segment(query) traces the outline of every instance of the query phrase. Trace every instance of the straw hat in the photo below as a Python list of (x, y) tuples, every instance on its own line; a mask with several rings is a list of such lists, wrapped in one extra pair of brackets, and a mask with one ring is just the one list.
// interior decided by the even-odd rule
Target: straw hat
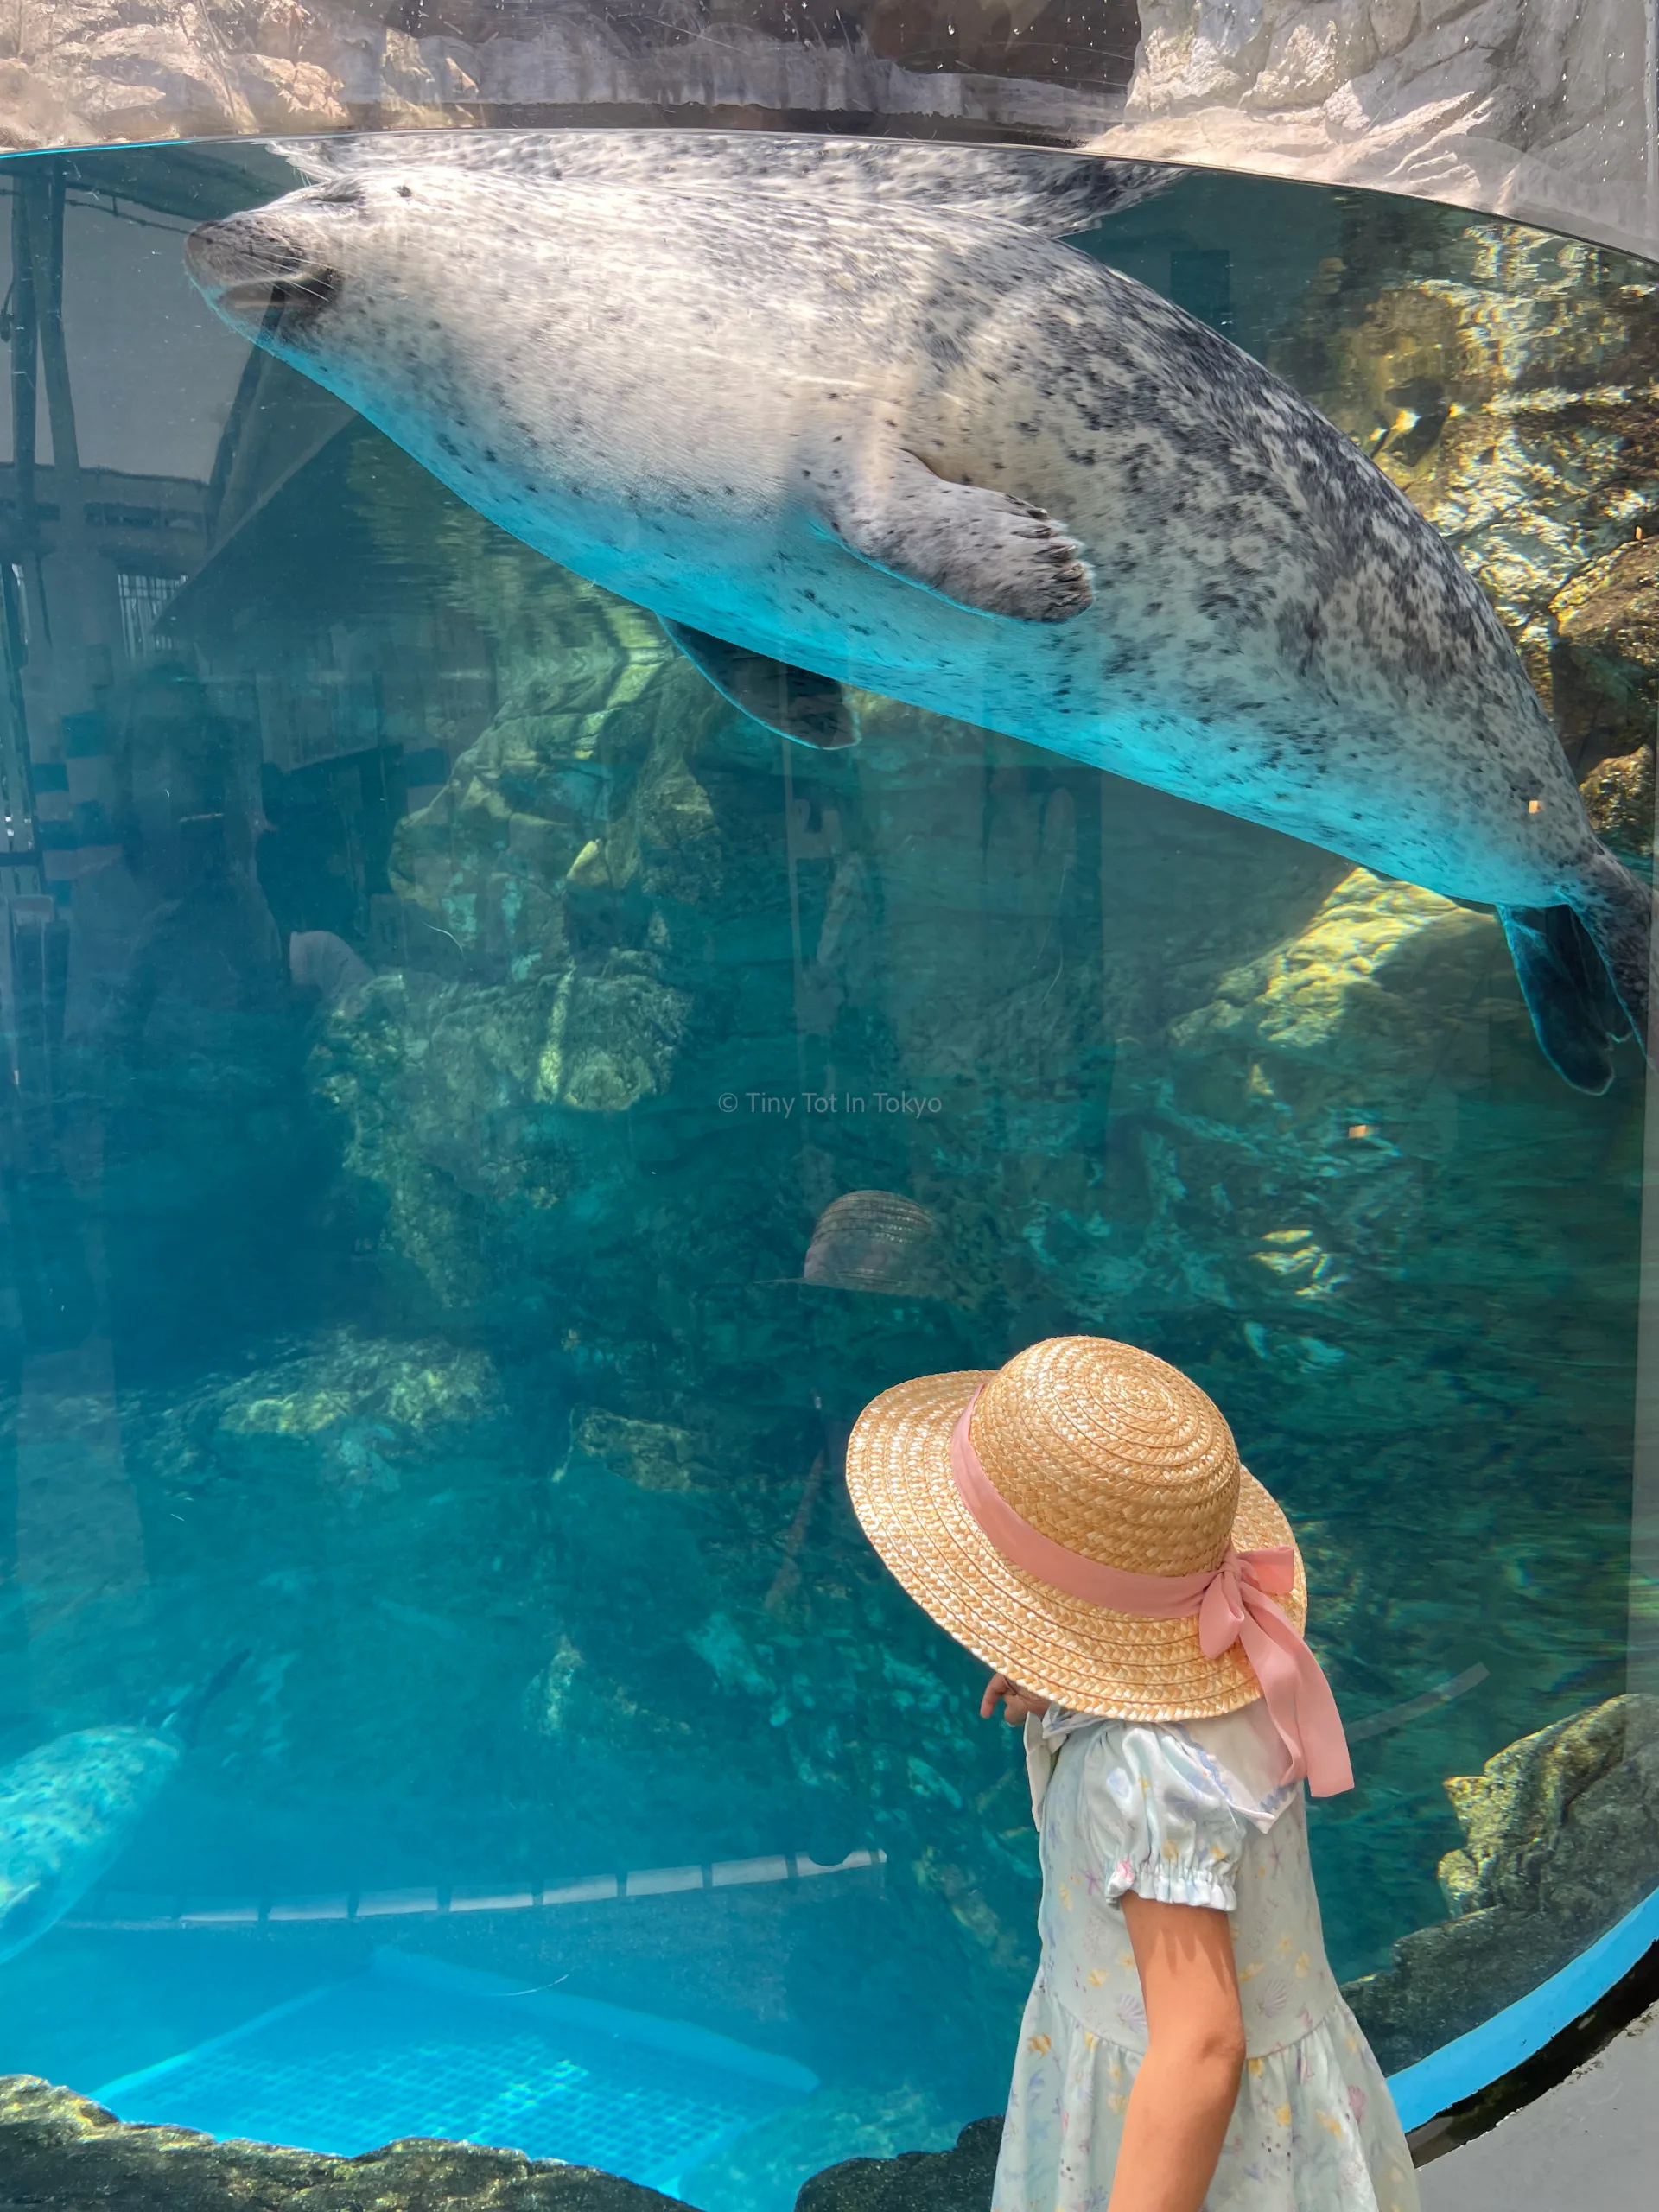
[[(1096, 1337), (1052, 1338), (1018, 1354), (1000, 1370), (922, 1376), (885, 1391), (860, 1415), (846, 1450), (848, 1490), (865, 1532), (898, 1580), (942, 1627), (988, 1665), (1073, 1710), (1146, 1720), (1218, 1716), (1243, 1707), (1262, 1694), (1239, 1644), (1211, 1659), (1201, 1651), (1197, 1617), (1157, 1618), (1116, 1611), (1067, 1594), (1004, 1559), (968, 1511), (950, 1471), (950, 1434), (976, 1389), (969, 1438), (991, 1484), (1023, 1520), (1066, 1548), (1124, 1572), (1180, 1577), (1216, 1567), (1226, 1551), (1294, 1544), (1288, 1521), (1267, 1491), (1241, 1467), (1230, 1429), (1215, 1404), (1178, 1370), (1136, 1348)], [(1299, 1631), (1306, 1618), (1306, 1573), (1297, 1551), (1294, 1592), (1279, 1602)]]
[(941, 1294), (942, 1260), (937, 1224), (926, 1209), (900, 1194), (883, 1190), (858, 1190), (838, 1196), (820, 1215), (803, 1266), (802, 1280), (810, 1284), (907, 1297), (935, 1296)]

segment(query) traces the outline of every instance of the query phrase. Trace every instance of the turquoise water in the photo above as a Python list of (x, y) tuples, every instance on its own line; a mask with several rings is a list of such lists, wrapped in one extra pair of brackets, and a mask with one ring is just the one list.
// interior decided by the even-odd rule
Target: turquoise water
[[(60, 1755), (45, 1795), (102, 1840), (57, 1922), (0, 1962), (0, 2066), (101, 2089), (121, 2112), (351, 2149), (414, 2127), (379, 1980), (412, 1957), (452, 2075), (416, 2117), (559, 2157), (601, 2155), (543, 2087), (584, 2064), (656, 2101), (604, 2159), (718, 2212), (773, 2207), (835, 2158), (932, 2145), (1001, 2103), (1033, 1945), (1036, 1863), (1015, 1743), (975, 1717), (981, 1675), (884, 1578), (854, 1522), (838, 1476), (846, 1427), (875, 1390), (1075, 1329), (1128, 1337), (1192, 1371), (1297, 1523), (1313, 1587), (1312, 1632), (1355, 1735), (1356, 1792), (1314, 1808), (1314, 1845), (1334, 1965), (1358, 1977), (1449, 1910), (1435, 1867), (1462, 1840), (1442, 1780), (1646, 1680), (1654, 1624), (1630, 1582), (1643, 1076), (1629, 1046), (1604, 1096), (1572, 1091), (1541, 1058), (1491, 915), (1362, 873), (1318, 849), (918, 709), (867, 700), (855, 749), (794, 747), (728, 707), (642, 611), (508, 538), (344, 404), (216, 321), (183, 272), (187, 231), (293, 185), (269, 149), (181, 148), (11, 162), (14, 334), (33, 271), (41, 345), (33, 470), (16, 410), (0, 499), (7, 603), (8, 976), (0, 1762), (86, 1729), (131, 1734)], [(1602, 604), (1639, 552), (1652, 278), (1643, 265), (1493, 222), (1350, 194), (1192, 176), (1078, 241), (1270, 363), (1376, 456), (1487, 584), (1598, 807), (1632, 859), (1655, 676)], [(366, 2084), (346, 2127), (291, 2074), (283, 2024), (201, 2049), (321, 1990)], [(626, 2047), (580, 2013), (537, 2029), (500, 2017), (557, 1998), (619, 2008), (645, 2025)], [(110, 1764), (138, 1741), (164, 1774), (122, 1795)], [(1644, 1870), (1610, 1865), (1604, 1918), (1630, 1903)], [(726, 2038), (719, 2065), (660, 2024)], [(246, 1652), (202, 1711), (190, 1693)]]

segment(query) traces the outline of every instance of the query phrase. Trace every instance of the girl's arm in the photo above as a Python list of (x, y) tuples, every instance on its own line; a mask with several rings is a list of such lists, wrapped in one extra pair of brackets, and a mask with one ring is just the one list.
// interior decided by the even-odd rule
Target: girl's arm
[(1147, 2015), (1149, 2044), (1129, 2098), (1108, 2212), (1200, 2212), (1235, 2105), (1246, 2052), (1229, 1920), (1219, 1909), (1156, 1902), (1129, 1892), (1120, 1899), (1136, 1961)]

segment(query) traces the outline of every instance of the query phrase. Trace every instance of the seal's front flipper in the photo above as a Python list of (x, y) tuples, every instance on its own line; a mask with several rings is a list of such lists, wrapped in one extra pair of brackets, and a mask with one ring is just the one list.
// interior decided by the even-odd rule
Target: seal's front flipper
[(1588, 928), (1571, 906), (1559, 906), (1544, 908), (1501, 907), (1497, 910), (1540, 1046), (1553, 1066), (1573, 1088), (1598, 1095), (1608, 1088), (1613, 1075), (1611, 1044), (1629, 1032), (1630, 1024)]
[(1036, 622), (1056, 623), (1071, 620), (1093, 603), (1093, 580), (1078, 544), (1041, 508), (1001, 493), (942, 479), (909, 451), (887, 450), (865, 467), (832, 458), (814, 472), (821, 518), (853, 554), (877, 567), (972, 610)]
[(833, 749), (857, 743), (859, 734), (848, 695), (837, 681), (745, 649), (678, 623), (666, 620), (662, 624), (668, 637), (722, 696), (748, 716), (790, 740), (821, 749)]

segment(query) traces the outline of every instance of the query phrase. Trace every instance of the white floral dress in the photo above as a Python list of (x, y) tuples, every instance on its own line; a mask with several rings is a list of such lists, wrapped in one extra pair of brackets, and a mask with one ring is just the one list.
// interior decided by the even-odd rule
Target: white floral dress
[(1205, 2212), (1419, 2212), (1414, 2170), (1384, 2079), (1327, 1966), (1308, 1852), (1302, 1785), (1281, 1779), (1288, 1762), (1261, 1703), (1224, 1719), (1152, 1726), (1054, 1712), (1026, 1729), (1042, 1855), (1041, 1963), (1024, 2016), (994, 2197), (994, 2212), (1106, 2212), (1129, 2092), (1147, 2046), (1146, 2011), (1119, 1899), (1126, 1893), (1225, 1910), (1230, 1916), (1248, 2057), (1236, 2105), (1205, 2204)]

